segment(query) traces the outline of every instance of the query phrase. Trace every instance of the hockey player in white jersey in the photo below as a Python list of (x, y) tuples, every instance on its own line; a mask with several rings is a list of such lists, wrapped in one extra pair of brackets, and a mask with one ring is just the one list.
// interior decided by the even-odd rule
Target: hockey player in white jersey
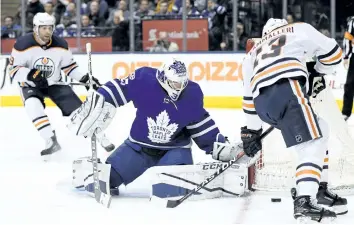
[[(54, 17), (46, 13), (37, 13), (33, 20), (34, 27), (33, 32), (17, 39), (12, 51), (10, 60), (11, 66), (9, 74), (11, 79), (19, 82), (22, 97), (26, 111), (35, 126), (42, 137), (46, 142), (45, 149), (41, 152), (41, 156), (47, 156), (61, 149), (56, 137), (55, 133), (51, 126), (48, 118), (44, 111), (44, 97), (48, 97), (61, 109), (63, 116), (68, 116), (75, 110), (81, 106), (81, 101), (69, 85), (55, 85), (64, 79), (61, 74), (62, 70), (65, 75), (83, 83), (87, 83), (89, 79), (88, 75), (83, 74), (78, 70), (78, 66), (69, 50), (67, 42), (63, 39), (53, 35), (55, 21)], [(108, 152), (114, 149), (114, 145), (103, 135), (98, 137), (101, 144)], [(98, 80), (94, 78), (94, 85), (97, 89), (100, 85)]]
[[(343, 214), (347, 212), (347, 200), (342, 198), (328, 190), (328, 147), (329, 129), (325, 121), (317, 116), (314, 112), (309, 101), (311, 81), (317, 80), (313, 89), (315, 94), (324, 89), (325, 83), (324, 79), (321, 75), (334, 73), (342, 58), (342, 51), (334, 39), (327, 38), (310, 25), (306, 23), (287, 24), (285, 20), (271, 18), (264, 27), (261, 40), (257, 43), (246, 56), (242, 65), (242, 73), (244, 80), (244, 90), (243, 107), (246, 117), (246, 126), (241, 128), (241, 137), (245, 154), (249, 157), (257, 156), (262, 148), (260, 137), (262, 130), (262, 122), (265, 122), (280, 130), (287, 147), (293, 147), (297, 153), (298, 159), (295, 173), (297, 194), (294, 200), (294, 218), (308, 218), (319, 221), (323, 218), (334, 218), (338, 214)], [(321, 76), (314, 79), (310, 78), (306, 63), (306, 58), (316, 57), (316, 63), (311, 72), (310, 76)], [(335, 212), (321, 207), (319, 204), (334, 207)]]

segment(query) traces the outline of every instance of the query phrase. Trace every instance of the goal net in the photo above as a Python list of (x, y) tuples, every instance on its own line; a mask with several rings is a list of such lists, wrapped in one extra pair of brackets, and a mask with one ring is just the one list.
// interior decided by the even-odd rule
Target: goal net
[[(354, 194), (354, 141), (350, 134), (348, 126), (342, 117), (341, 113), (332, 92), (331, 88), (327, 84), (327, 88), (314, 98), (310, 99), (314, 111), (328, 123), (330, 130), (329, 147), (328, 145), (329, 157), (329, 184), (331, 188), (340, 191), (344, 194)], [(263, 140), (263, 148), (260, 158), (255, 165), (249, 168), (249, 188), (254, 190), (269, 191), (289, 191), (291, 187), (295, 187), (295, 172), (297, 157), (294, 150), (286, 147), (281, 134), (279, 130), (276, 129)], [(249, 39), (247, 45), (247, 51), (249, 51), (258, 39)]]

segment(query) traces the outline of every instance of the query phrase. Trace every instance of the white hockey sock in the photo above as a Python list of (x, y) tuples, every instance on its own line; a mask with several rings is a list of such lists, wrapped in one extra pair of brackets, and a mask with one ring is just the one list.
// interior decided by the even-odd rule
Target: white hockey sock
[(326, 150), (326, 153), (324, 159), (322, 174), (321, 178), (321, 182), (328, 182), (328, 177), (329, 161), (329, 157), (328, 150)]
[(34, 125), (40, 134), (44, 139), (48, 139), (54, 135), (53, 131), (48, 118), (44, 111), (44, 108), (42, 104), (38, 98), (33, 97), (29, 98), (25, 101), (25, 108), (27, 113), (31, 119)]
[(315, 198), (318, 190), (319, 184), (321, 180), (322, 176), (323, 165), (323, 160), (325, 157), (325, 153), (324, 149), (327, 149), (328, 141), (329, 134), (328, 127), (325, 121), (319, 118), (318, 120), (322, 133), (323, 137), (319, 139), (314, 140), (295, 146), (298, 156), (298, 165), (296, 169), (296, 178), (297, 190), (298, 196), (307, 195), (311, 196)]

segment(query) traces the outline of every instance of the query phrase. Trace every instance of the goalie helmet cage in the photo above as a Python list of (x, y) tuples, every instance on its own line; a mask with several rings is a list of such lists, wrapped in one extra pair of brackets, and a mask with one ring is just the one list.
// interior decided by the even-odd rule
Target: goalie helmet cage
[[(329, 157), (329, 185), (332, 190), (335, 190), (342, 194), (354, 194), (354, 142), (350, 134), (347, 123), (343, 120), (342, 116), (332, 92), (328, 84), (326, 89), (320, 93), (317, 97), (310, 100), (312, 106), (315, 112), (328, 123), (330, 130), (329, 147), (328, 145)], [(295, 172), (297, 157), (294, 151), (290, 148), (286, 148), (283, 139), (279, 130), (276, 129), (263, 140), (263, 149), (260, 157), (254, 166), (250, 167), (248, 173), (248, 189), (255, 191), (268, 191), (289, 192), (291, 188), (295, 186)], [(248, 39), (246, 51), (250, 51), (253, 46), (260, 38)]]

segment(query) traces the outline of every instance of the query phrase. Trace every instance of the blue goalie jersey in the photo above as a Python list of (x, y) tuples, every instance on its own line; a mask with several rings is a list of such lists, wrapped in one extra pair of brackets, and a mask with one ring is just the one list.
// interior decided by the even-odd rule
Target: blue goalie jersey
[(179, 97), (178, 101), (172, 101), (167, 93), (159, 83), (156, 77), (158, 70), (150, 67), (142, 67), (125, 79), (115, 79), (108, 82), (97, 90), (105, 97), (105, 100), (116, 107), (120, 107), (132, 101), (137, 110), (135, 119), (130, 130), (129, 140), (145, 147), (166, 150), (177, 148), (190, 148), (192, 145), (192, 138), (200, 148), (208, 153), (212, 151), (214, 142), (219, 131), (215, 123), (203, 106), (203, 94), (199, 85), (195, 82), (189, 81), (187, 85)]

